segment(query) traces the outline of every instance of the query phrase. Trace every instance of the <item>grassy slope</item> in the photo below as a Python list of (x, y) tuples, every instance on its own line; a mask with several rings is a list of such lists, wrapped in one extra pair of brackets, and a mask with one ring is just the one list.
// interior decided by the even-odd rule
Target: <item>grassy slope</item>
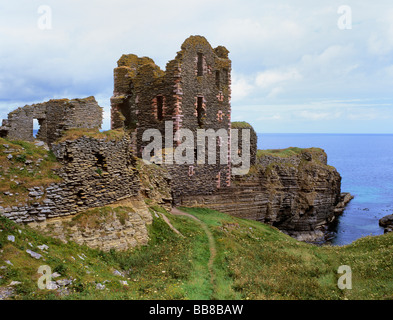
[[(61, 179), (53, 173), (53, 169), (58, 168), (58, 163), (52, 152), (48, 151), (41, 147), (37, 147), (33, 143), (22, 141), (11, 141), (0, 137), (0, 205), (4, 207), (25, 203), (29, 193), (27, 189), (35, 186), (44, 187), (52, 183), (61, 181)], [(4, 192), (11, 192), (13, 195), (5, 195)], [(26, 164), (26, 161), (30, 161), (30, 164)], [(10, 153), (12, 158), (8, 159)]]
[[(28, 228), (21, 228), (0, 216), (0, 266), (7, 265), (6, 269), (0, 269), (0, 286), (6, 286), (11, 280), (22, 281), (17, 287), (18, 299), (60, 299), (59, 294), (48, 290), (38, 290), (36, 282), (38, 277), (37, 270), (40, 265), (45, 264), (62, 274), (62, 278), (76, 279), (70, 287), (70, 294), (62, 299), (393, 299), (393, 258), (391, 254), (393, 243), (393, 234), (364, 238), (346, 247), (320, 247), (298, 242), (275, 229), (257, 222), (239, 219), (217, 212), (205, 209), (182, 209), (197, 217), (209, 227), (216, 241), (217, 253), (214, 265), (215, 283), (211, 283), (208, 267), (209, 253), (208, 238), (199, 223), (187, 217), (169, 215), (163, 209), (156, 207), (152, 209), (154, 220), (150, 228), (151, 239), (149, 245), (130, 252), (103, 252), (48, 238)], [(337, 270), (340, 265), (350, 265), (353, 273), (353, 290), (343, 290), (337, 289)], [(163, 212), (185, 237), (180, 236), (173, 232), (163, 220), (154, 214), (154, 210)], [(33, 259), (26, 252), (27, 248), (44, 255), (45, 261)], [(36, 246), (43, 244), (49, 245), (48, 253), (42, 253)], [(105, 290), (96, 290), (96, 283), (104, 283), (107, 279)], [(126, 272), (125, 278), (113, 274), (114, 270)], [(7, 240), (7, 234), (17, 237), (14, 243)], [(127, 280), (129, 285), (124, 287), (119, 280)], [(3, 260), (10, 260), (14, 266), (4, 264)]]

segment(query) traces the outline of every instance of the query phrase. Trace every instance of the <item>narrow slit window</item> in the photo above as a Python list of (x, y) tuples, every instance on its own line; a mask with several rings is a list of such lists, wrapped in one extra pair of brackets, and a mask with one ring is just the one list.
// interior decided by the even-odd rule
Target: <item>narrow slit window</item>
[(203, 55), (202, 53), (198, 53), (197, 60), (197, 76), (203, 76)]
[(33, 119), (33, 136), (36, 137), (38, 132), (40, 128), (40, 125), (38, 119)]
[(203, 101), (203, 97), (198, 97), (197, 100), (197, 115), (198, 125), (201, 129), (203, 127), (204, 121), (204, 116)]
[(223, 81), (225, 85), (228, 85), (229, 79), (229, 74), (228, 69), (223, 69), (223, 80), (225, 81)]
[(219, 89), (220, 85), (220, 71), (218, 70), (216, 70), (215, 75), (216, 85)]
[(160, 121), (164, 120), (163, 119), (163, 96), (157, 96), (157, 119)]

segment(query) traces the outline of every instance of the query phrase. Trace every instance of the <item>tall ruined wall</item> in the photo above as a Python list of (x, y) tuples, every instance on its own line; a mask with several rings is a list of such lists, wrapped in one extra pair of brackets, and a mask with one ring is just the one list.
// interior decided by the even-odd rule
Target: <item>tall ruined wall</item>
[(300, 154), (289, 157), (283, 157), (271, 155), (264, 155), (257, 158), (257, 163), (248, 175), (235, 177), (231, 187), (220, 191), (212, 195), (192, 197), (183, 197), (180, 202), (183, 206), (203, 206), (224, 212), (238, 217), (260, 221), (275, 226), (291, 235), (309, 234), (312, 238), (313, 234), (318, 237), (323, 236), (319, 230), (324, 230), (325, 226), (335, 219), (335, 207), (340, 202), (341, 184), (341, 178), (338, 172), (332, 167), (327, 165), (325, 152), (319, 149), (305, 149)]
[[(163, 142), (163, 147), (176, 148), (183, 142), (175, 133), (180, 129), (188, 129), (194, 134), (193, 148), (196, 156), (198, 142), (196, 138), (197, 129), (211, 129), (216, 132), (220, 129), (226, 130), (228, 136), (222, 139), (216, 138), (217, 149), (216, 154), (217, 163), (205, 164), (197, 164), (195, 159), (185, 164), (164, 165), (173, 176), (172, 183), (173, 194), (176, 202), (177, 197), (186, 194), (209, 194), (220, 188), (228, 186), (230, 182), (231, 171), (230, 162), (230, 147), (231, 109), (230, 105), (231, 89), (231, 62), (228, 58), (228, 50), (221, 46), (213, 49), (204, 37), (198, 36), (192, 36), (185, 40), (175, 58), (167, 63), (165, 72), (155, 65), (153, 60), (145, 57), (141, 58), (131, 54), (122, 56), (118, 62), (118, 66), (114, 71), (114, 92), (111, 101), (111, 121), (112, 129), (123, 127), (129, 130), (136, 153), (140, 158), (143, 150), (151, 141), (142, 142), (142, 135), (148, 129), (158, 129), (162, 136)], [(224, 143), (227, 148), (226, 163), (219, 163), (220, 148)], [(166, 130), (167, 122), (172, 122), (173, 126)], [(206, 154), (205, 163), (209, 162)]]
[[(231, 94), (231, 62), (228, 58), (228, 51), (223, 46), (213, 49), (204, 37), (194, 36), (185, 40), (174, 61), (181, 67), (181, 80), (178, 85), (181, 89), (181, 105), (174, 111), (175, 117), (175, 130), (179, 128), (186, 128), (192, 131), (196, 138), (198, 129), (212, 130), (216, 132), (221, 129), (226, 130), (228, 137), (220, 139), (216, 137), (216, 163), (208, 164), (207, 153), (205, 157), (205, 164), (196, 164), (177, 166), (169, 170), (176, 176), (172, 185), (175, 201), (183, 195), (209, 194), (230, 184), (231, 169), (230, 156), (231, 149), (230, 142), (231, 118), (231, 108), (230, 104)], [(220, 162), (220, 155), (221, 147), (225, 144), (227, 148), (227, 164)], [(204, 143), (195, 138), (194, 149)], [(207, 147), (207, 138), (205, 142)]]
[(73, 215), (91, 208), (103, 206), (125, 198), (137, 195), (140, 189), (139, 173), (135, 167), (136, 161), (130, 148), (130, 140), (127, 135), (118, 140), (107, 140), (83, 136), (75, 140), (68, 140), (52, 145), (52, 150), (63, 166), (55, 172), (63, 179), (61, 183), (54, 183), (45, 188), (36, 187), (30, 191), (28, 203), (22, 206), (16, 206), (3, 208), (0, 213), (19, 223), (38, 222), (52, 218)]
[(39, 123), (40, 127), (36, 138), (43, 141), (50, 145), (60, 137), (64, 131), (73, 128), (100, 128), (102, 121), (102, 108), (99, 107), (94, 97), (90, 97), (82, 99), (54, 99), (47, 102), (30, 105), (14, 110), (8, 114), (8, 119), (4, 119), (0, 131), (0, 136), (15, 140), (34, 141), (33, 130), (33, 120), (37, 119)]
[[(249, 123), (245, 122), (233, 122), (231, 123), (232, 131), (237, 130), (238, 132), (238, 141), (237, 145), (239, 150), (235, 150), (238, 155), (241, 155), (242, 153), (243, 148), (249, 148), (250, 152), (250, 165), (255, 165), (256, 161), (257, 153), (257, 135), (254, 129)], [(251, 139), (245, 139), (247, 145), (243, 146), (243, 130), (249, 130), (249, 138)]]

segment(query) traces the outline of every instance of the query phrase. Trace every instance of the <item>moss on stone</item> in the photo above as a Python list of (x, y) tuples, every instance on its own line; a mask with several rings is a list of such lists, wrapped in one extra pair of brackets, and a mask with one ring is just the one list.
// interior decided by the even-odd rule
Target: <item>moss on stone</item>
[(187, 48), (193, 47), (204, 46), (209, 46), (212, 51), (213, 49), (210, 44), (205, 37), (198, 35), (194, 35), (196, 36), (191, 36), (185, 40), (181, 46), (182, 51), (183, 50), (187, 50)]
[(258, 150), (257, 153), (257, 157), (259, 158), (267, 155), (271, 156), (284, 157), (290, 157), (294, 156), (299, 155), (304, 152), (308, 152), (312, 154), (319, 154), (319, 155), (324, 152), (323, 149), (317, 148), (308, 148), (288, 147), (290, 148), (280, 149), (274, 149)]
[(66, 141), (75, 140), (82, 137), (83, 136), (89, 137), (97, 139), (114, 140), (119, 140), (124, 137), (125, 133), (124, 129), (122, 128), (117, 129), (113, 130), (104, 131), (100, 132), (98, 128), (94, 129), (74, 128), (73, 128), (64, 132), (64, 133), (60, 139), (55, 142), (60, 143)]
[(235, 122), (231, 122), (231, 128), (234, 129), (249, 129), (247, 128), (251, 129), (254, 128), (247, 122), (243, 121), (237, 121)]

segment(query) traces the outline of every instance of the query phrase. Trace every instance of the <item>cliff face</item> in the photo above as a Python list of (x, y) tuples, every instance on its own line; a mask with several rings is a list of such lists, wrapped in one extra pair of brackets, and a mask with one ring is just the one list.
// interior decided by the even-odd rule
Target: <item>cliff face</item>
[(181, 199), (183, 206), (203, 206), (225, 212), (238, 217), (256, 220), (275, 226), (284, 232), (303, 240), (310, 241), (322, 240), (326, 227), (335, 220), (340, 211), (335, 209), (341, 200), (341, 177), (335, 168), (327, 165), (327, 156), (323, 150), (314, 148), (306, 149), (291, 148), (284, 150), (259, 151), (256, 163), (251, 169), (249, 175), (234, 178), (231, 188), (225, 190), (223, 189), (212, 195)]
[[(0, 175), (5, 174), (8, 179), (10, 172), (21, 172), (19, 177), (14, 174), (11, 182), (3, 181), (0, 190), (19, 190), (28, 189), (17, 197), (10, 191), (0, 196), (0, 214), (18, 223), (29, 223), (31, 227), (37, 228), (65, 241), (71, 241), (107, 251), (111, 249), (124, 250), (147, 243), (148, 239), (147, 225), (151, 224), (152, 218), (144, 199), (169, 209), (172, 201), (168, 176), (164, 169), (154, 165), (150, 166), (144, 165), (142, 161), (133, 156), (129, 136), (120, 130), (101, 133), (96, 130), (82, 130), (77, 129), (68, 131), (52, 147), (53, 154), (30, 143), (23, 143), (24, 149), (20, 146), (0, 138), (1, 142), (9, 142), (0, 148), (0, 161), (3, 165), (3, 170)], [(13, 179), (19, 179), (20, 189), (13, 189)], [(57, 174), (56, 179), (48, 179), (52, 176), (45, 170), (49, 171), (54, 170)], [(42, 165), (32, 160), (42, 155)], [(56, 157), (58, 162), (46, 160), (50, 154), (52, 158)], [(39, 165), (35, 170), (33, 166)]]
[(45, 221), (40, 223), (32, 223), (30, 226), (43, 232), (48, 235), (61, 240), (66, 243), (72, 241), (80, 245), (84, 245), (106, 251), (113, 249), (121, 251), (131, 249), (137, 246), (146, 245), (149, 239), (148, 231), (148, 227), (152, 222), (152, 216), (142, 197), (131, 197), (104, 207), (91, 209), (77, 215), (51, 219)]

